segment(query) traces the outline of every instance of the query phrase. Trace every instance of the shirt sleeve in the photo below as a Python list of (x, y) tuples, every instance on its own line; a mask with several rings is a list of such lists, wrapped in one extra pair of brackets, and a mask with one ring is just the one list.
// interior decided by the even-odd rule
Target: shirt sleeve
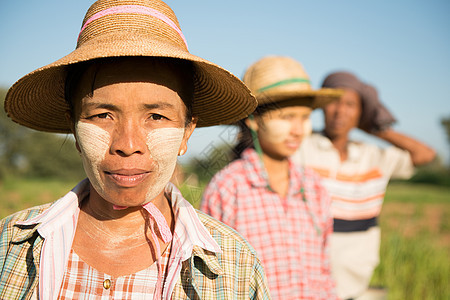
[(262, 300), (271, 299), (268, 288), (267, 280), (261, 263), (258, 258), (255, 258), (255, 261), (252, 275), (250, 281), (249, 299)]
[(381, 150), (382, 151), (379, 164), (380, 168), (385, 175), (391, 178), (406, 179), (410, 178), (414, 173), (414, 166), (410, 155), (408, 151), (400, 149), (393, 146), (391, 146)]

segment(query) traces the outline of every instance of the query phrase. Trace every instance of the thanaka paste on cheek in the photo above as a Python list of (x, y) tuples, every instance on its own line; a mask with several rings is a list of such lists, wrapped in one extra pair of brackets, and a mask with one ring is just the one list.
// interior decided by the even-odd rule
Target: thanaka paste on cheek
[(308, 136), (312, 134), (312, 126), (311, 119), (307, 118), (309, 119), (306, 119), (303, 123), (303, 134), (304, 132), (303, 136), (305, 137)]
[(157, 166), (157, 170), (154, 179), (154, 183), (150, 186), (146, 196), (146, 203), (152, 201), (165, 187), (170, 180), (173, 174), (176, 165), (179, 148), (180, 148), (184, 134), (184, 128), (162, 128), (156, 129), (150, 131), (147, 136), (147, 145), (151, 155)]
[(101, 179), (100, 174), (99, 167), (101, 163), (105, 158), (105, 156), (109, 148), (111, 139), (109, 133), (96, 125), (79, 121), (76, 125), (76, 133), (77, 141), (81, 151), (81, 155), (84, 169), (91, 183), (96, 191), (105, 199), (104, 184)]
[(266, 140), (272, 143), (281, 143), (286, 140), (289, 136), (291, 130), (292, 124), (291, 122), (287, 120), (277, 119), (271, 119), (265, 121), (261, 128), (264, 133), (265, 137)]

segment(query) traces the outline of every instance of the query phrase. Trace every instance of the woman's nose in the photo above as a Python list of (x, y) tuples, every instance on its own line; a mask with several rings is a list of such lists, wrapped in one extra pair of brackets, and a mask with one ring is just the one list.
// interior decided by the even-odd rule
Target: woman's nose
[(303, 135), (304, 126), (303, 125), (303, 120), (297, 120), (297, 119), (292, 121), (291, 133), (297, 136), (299, 136)]
[(343, 101), (339, 101), (337, 104), (337, 106), (336, 113), (340, 115), (345, 115), (347, 111), (347, 106)]
[(111, 150), (112, 154), (117, 154), (121, 156), (130, 156), (134, 154), (141, 154), (145, 153), (147, 148), (146, 141), (146, 135), (144, 131), (140, 128), (138, 124), (134, 124), (134, 122), (128, 121), (129, 122), (119, 123), (115, 130), (112, 137)]

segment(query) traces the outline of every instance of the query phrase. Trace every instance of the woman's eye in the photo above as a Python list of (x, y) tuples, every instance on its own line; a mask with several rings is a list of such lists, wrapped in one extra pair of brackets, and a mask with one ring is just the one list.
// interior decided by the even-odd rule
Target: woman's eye
[(99, 119), (104, 119), (108, 118), (109, 114), (107, 113), (99, 113), (101, 114), (96, 114), (89, 117), (87, 118), (90, 119), (94, 119), (98, 118)]
[(108, 117), (108, 113), (100, 113), (102, 114), (98, 114), (97, 117), (103, 119), (107, 118)]
[(154, 120), (158, 120), (167, 119), (163, 116), (158, 114), (152, 114), (150, 117), (150, 119)]
[(280, 118), (284, 120), (289, 120), (293, 119), (293, 116), (291, 115), (281, 115), (281, 117)]

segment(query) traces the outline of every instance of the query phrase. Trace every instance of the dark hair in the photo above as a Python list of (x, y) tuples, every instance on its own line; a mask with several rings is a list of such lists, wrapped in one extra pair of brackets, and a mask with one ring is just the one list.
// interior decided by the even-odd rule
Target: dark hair
[(234, 160), (241, 158), (242, 153), (248, 148), (254, 148), (254, 145), (252, 136), (250, 128), (246, 125), (245, 120), (247, 119), (242, 119), (235, 124), (239, 129), (239, 134), (237, 143), (232, 150), (231, 159)]
[[(185, 126), (189, 125), (192, 120), (193, 115), (194, 87), (194, 67), (192, 62), (173, 58), (153, 57), (137, 57), (137, 59), (144, 59), (151, 62), (164, 64), (172, 70), (174, 70), (176, 74), (180, 74), (182, 85), (181, 95), (180, 96), (186, 107)], [(111, 58), (101, 58), (85, 62), (75, 64), (68, 67), (66, 80), (65, 83), (65, 100), (69, 107), (72, 119), (74, 116), (74, 103), (73, 97), (81, 79), (87, 69), (94, 65), (95, 69), (94, 74), (94, 79), (92, 82), (91, 93), (93, 93), (95, 80), (95, 77), (101, 64), (115, 62), (121, 59), (128, 58), (130, 57), (113, 57)]]

